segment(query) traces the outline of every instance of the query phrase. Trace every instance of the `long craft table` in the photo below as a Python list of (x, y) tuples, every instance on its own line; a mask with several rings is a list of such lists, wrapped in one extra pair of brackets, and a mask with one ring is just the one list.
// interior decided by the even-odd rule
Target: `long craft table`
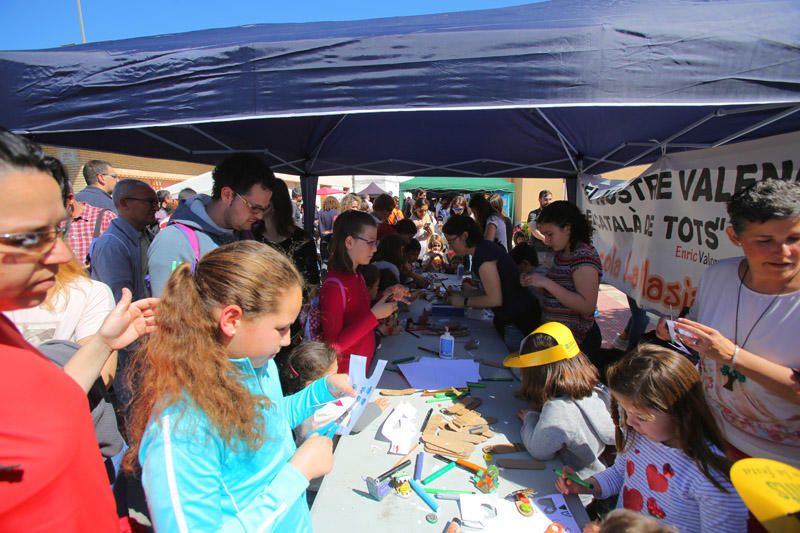
[[(391, 411), (390, 407), (359, 434), (341, 438), (335, 451), (333, 470), (324, 479), (311, 509), (314, 531), (318, 533), (379, 531), (383, 533), (440, 532), (448, 520), (460, 515), (457, 501), (439, 499), (438, 522), (430, 525), (425, 518), (432, 510), (414, 493), (403, 499), (393, 491), (379, 502), (369, 496), (364, 478), (377, 476), (394, 465), (402, 456), (388, 453), (389, 443), (380, 433), (381, 426)], [(521, 423), (515, 414), (525, 404), (513, 396), (521, 383), (515, 378), (510, 382), (484, 381), (486, 388), (473, 388), (471, 394), (484, 400), (478, 410), (482, 415), (496, 417), (498, 421), (490, 426), (495, 436), (476, 447), (469, 460), (481, 466), (485, 465), (481, 450), (485, 445), (520, 441)], [(470, 333), (469, 337), (456, 337), (455, 357), (502, 361), (508, 351), (490, 321), (461, 318), (447, 318), (465, 323)], [(500, 480), (497, 492), (501, 498), (519, 488), (533, 488), (540, 495), (555, 493), (553, 469), (562, 467), (560, 460), (547, 461), (545, 470), (518, 470), (500, 469)], [(420, 335), (419, 339), (406, 332), (399, 335), (384, 338), (376, 357), (391, 361), (412, 356), (435, 357), (417, 349), (418, 345), (438, 351), (438, 336)], [(434, 488), (476, 490), (470, 482), (471, 475), (458, 466), (427, 486)], [(404, 400), (415, 406), (420, 425), (430, 407), (434, 407), (434, 413), (451, 402), (426, 403), (430, 398), (417, 393), (410, 396), (388, 397), (393, 407)], [(410, 387), (402, 375), (387, 370), (395, 366), (390, 363), (380, 382), (380, 388), (402, 389)], [(578, 525), (582, 527), (589, 519), (578, 498), (570, 495), (567, 503)], [(481, 365), (481, 378), (512, 377), (510, 370)], [(422, 478), (446, 465), (426, 452)], [(478, 338), (481, 345), (468, 353), (465, 349), (466, 340)], [(415, 455), (424, 448), (422, 444), (411, 455), (412, 465), (404, 470), (413, 475)], [(526, 452), (494, 457), (531, 459)]]

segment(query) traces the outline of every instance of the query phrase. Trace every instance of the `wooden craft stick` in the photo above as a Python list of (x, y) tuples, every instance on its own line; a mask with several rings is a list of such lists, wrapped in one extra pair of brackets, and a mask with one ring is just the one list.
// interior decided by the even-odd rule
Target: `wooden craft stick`
[(532, 459), (522, 459), (502, 458), (498, 458), (495, 462), (497, 466), (501, 468), (531, 470), (542, 470), (546, 467), (543, 462)]
[(495, 455), (514, 453), (525, 451), (525, 446), (521, 443), (511, 443), (509, 444), (500, 444), (488, 445), (483, 448), (483, 453), (489, 453)]
[(379, 392), (380, 395), (385, 396), (403, 396), (413, 394), (417, 392), (417, 389), (413, 388), (408, 388), (404, 389), (381, 389)]

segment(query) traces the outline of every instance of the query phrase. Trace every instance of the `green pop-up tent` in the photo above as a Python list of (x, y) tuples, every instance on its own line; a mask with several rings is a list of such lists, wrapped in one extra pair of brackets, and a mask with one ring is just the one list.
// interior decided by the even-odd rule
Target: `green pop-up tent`
[(476, 178), (470, 177), (469, 179), (452, 177), (417, 177), (400, 184), (400, 197), (404, 200), (404, 193), (420, 188), (430, 192), (441, 193), (470, 194), (478, 191), (487, 192), (496, 192), (502, 196), (506, 213), (513, 218), (515, 185), (511, 182), (501, 178)]

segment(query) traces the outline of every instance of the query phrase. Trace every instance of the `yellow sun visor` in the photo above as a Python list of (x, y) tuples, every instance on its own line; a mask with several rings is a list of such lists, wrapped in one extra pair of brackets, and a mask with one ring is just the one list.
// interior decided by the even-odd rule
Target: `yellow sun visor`
[(548, 322), (535, 330), (530, 334), (542, 333), (550, 336), (555, 339), (558, 344), (552, 347), (538, 351), (523, 354), (513, 353), (509, 355), (504, 359), (503, 364), (507, 367), (522, 368), (540, 366), (567, 359), (574, 357), (580, 353), (580, 349), (572, 334), (571, 330), (563, 324), (556, 322)]

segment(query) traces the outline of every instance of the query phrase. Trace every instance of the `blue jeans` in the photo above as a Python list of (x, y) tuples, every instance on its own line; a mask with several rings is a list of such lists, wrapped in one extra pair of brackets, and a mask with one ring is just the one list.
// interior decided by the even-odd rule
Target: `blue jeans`
[(515, 324), (506, 324), (503, 329), (503, 339), (510, 353), (511, 352), (517, 352), (520, 348), (520, 344), (525, 337)]

